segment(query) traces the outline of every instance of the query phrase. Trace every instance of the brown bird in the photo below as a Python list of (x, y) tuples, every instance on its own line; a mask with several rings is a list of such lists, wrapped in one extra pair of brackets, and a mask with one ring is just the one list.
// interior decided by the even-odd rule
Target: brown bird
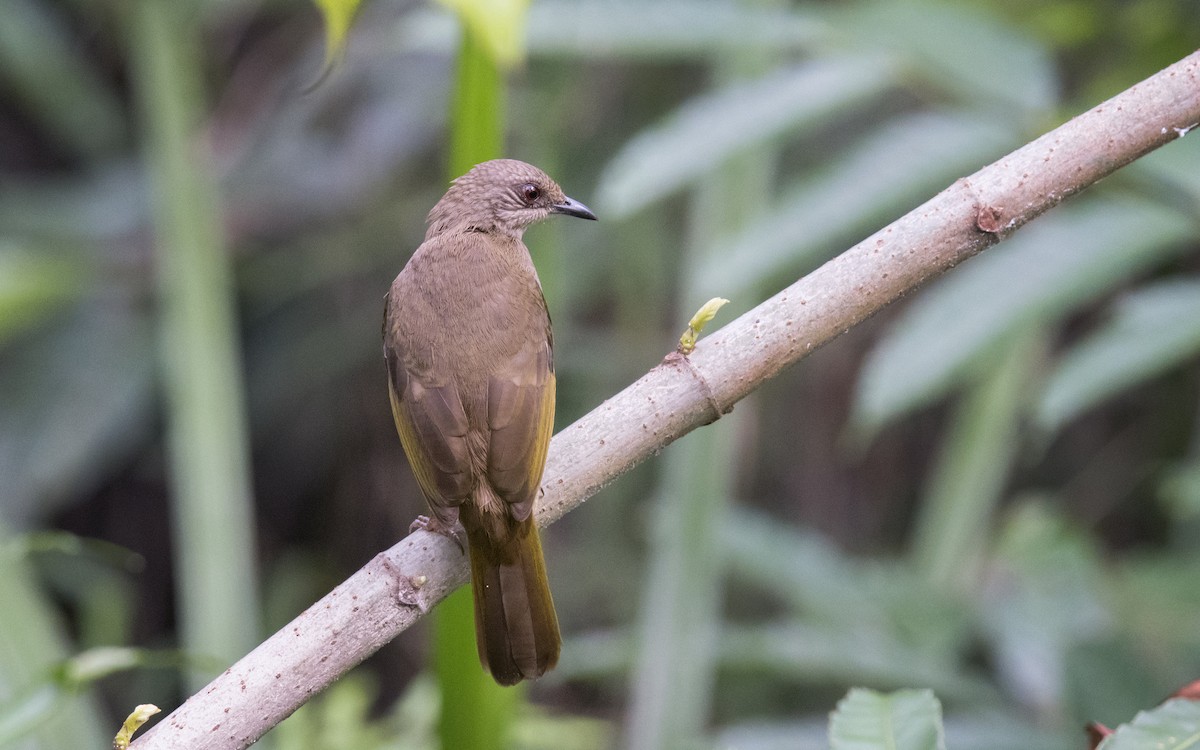
[(555, 382), (551, 325), (541, 286), (522, 236), (526, 228), (554, 213), (595, 220), (593, 212), (568, 196), (543, 171), (520, 161), (502, 159), (481, 163), (456, 180), (429, 214), (426, 238), (393, 283), (388, 293), (383, 334), (392, 412), (403, 447), (433, 515), (421, 520), (427, 528), (457, 537), (459, 522), (466, 534), (470, 558), (478, 652), (482, 663), (502, 686), (539, 677), (557, 663), (561, 642), (533, 513), (554, 422)]

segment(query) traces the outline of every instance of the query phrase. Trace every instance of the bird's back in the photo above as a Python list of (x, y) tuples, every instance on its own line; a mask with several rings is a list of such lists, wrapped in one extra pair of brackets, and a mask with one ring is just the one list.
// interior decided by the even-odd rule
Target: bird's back
[(552, 346), (549, 316), (537, 277), (525, 246), (518, 240), (475, 232), (462, 232), (434, 237), (422, 244), (392, 285), (385, 324), (406, 345), (405, 366), (412, 371), (426, 374), (439, 382), (456, 377), (466, 391), (503, 368), (514, 357), (529, 347)]

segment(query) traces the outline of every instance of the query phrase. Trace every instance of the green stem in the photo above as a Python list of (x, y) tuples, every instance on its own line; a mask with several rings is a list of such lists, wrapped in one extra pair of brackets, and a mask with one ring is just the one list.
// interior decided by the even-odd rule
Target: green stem
[[(139, 0), (133, 4), (132, 59), (152, 185), (159, 278), (159, 330), (163, 359), (163, 385), (167, 402), (167, 436), (182, 639), (188, 652), (230, 663), (255, 646), (259, 630), (254, 523), (243, 386), (230, 258), (223, 244), (217, 187), (200, 138), (203, 109), (200, 37), (194, 20), (181, 11), (190, 5), (161, 0)], [(206, 681), (201, 674), (191, 678), (196, 690)]]
[(734, 446), (738, 419), (721, 422), (682, 438), (666, 458), (655, 523), (654, 551), (643, 600), (638, 654), (633, 675), (626, 746), (634, 750), (682, 747), (699, 740), (707, 719), (716, 670), (723, 563), (718, 542), (721, 521), (728, 517), (727, 508), (732, 486)]
[[(467, 750), (504, 747), (510, 743), (512, 719), (523, 693), (520, 689), (502, 688), (481, 668), (475, 645), (473, 602), (469, 588), (464, 587), (449, 597), (434, 612), (435, 661), (441, 696), (441, 712), (438, 724), (441, 747)], [(449, 167), (452, 179), (464, 173), (477, 163), (502, 155), (504, 134), (503, 124), (504, 76), (481, 43), (464, 27), (452, 104)]]
[(462, 175), (477, 163), (502, 156), (504, 149), (504, 127), (503, 122), (505, 87), (503, 74), (480, 41), (464, 27), (458, 61), (451, 115), (450, 150), (448, 168), (452, 179)]

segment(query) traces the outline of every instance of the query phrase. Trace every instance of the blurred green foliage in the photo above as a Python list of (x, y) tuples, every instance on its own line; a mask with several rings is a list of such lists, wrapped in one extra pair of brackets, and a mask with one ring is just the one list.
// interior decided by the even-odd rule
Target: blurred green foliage
[[(1084, 721), (1120, 725), (1200, 673), (1200, 337), (1200, 142), (1193, 135), (1139, 161), (783, 373), (719, 424), (626, 476), (544, 536), (565, 642), (560, 669), (531, 688), (511, 731), (515, 747), (829, 747), (827, 714), (849, 687), (932, 689), (942, 704), (947, 748), (1081, 747)], [(952, 182), (1200, 46), (1200, 6), (1190, 0), (965, 2), (925, 0), (798, 3), (719, 0), (539, 0), (528, 7), (525, 63), (507, 73), (507, 97), (474, 103), (507, 122), (506, 153), (541, 165), (602, 217), (592, 232), (552, 223), (528, 234), (555, 323), (561, 428), (670, 352), (690, 313), (715, 294), (731, 299), (717, 326)], [(131, 11), (152, 0), (115, 4), (13, 0), (0, 11), (0, 678), (0, 745), (22, 749), (101, 746), (139, 702), (171, 709), (184, 697), (180, 665), (218, 665), (193, 652), (181, 662), (172, 549), (207, 531), (184, 524), (172, 540), (178, 465), (166, 459), (171, 386), (158, 362), (165, 300), (153, 206), (165, 196), (196, 212), (210, 209), (165, 187), (143, 128), (171, 98), (144, 99)], [(256, 527), (246, 581), (261, 573), (266, 626), (275, 628), (403, 533), (422, 505), (390, 422), (378, 339), (383, 292), (423, 236), (423, 216), (444, 190), (459, 24), (445, 8), (393, 0), (362, 4), (341, 62), (314, 90), (326, 49), (318, 12), (310, 3), (198, 0), (180, 5), (192, 43), (198, 123), (180, 149), (206, 169), (220, 208), (208, 214), (236, 299), (227, 340), (245, 388), (220, 394), (246, 412), (248, 446), (232, 446), (253, 469), (253, 522), (232, 514), (223, 523)], [(431, 746), (437, 690), (429, 683), (427, 633), (410, 632), (272, 733), (277, 748)], [(100, 648), (118, 648), (121, 668), (77, 680), (67, 666)], [(46, 529), (130, 550), (100, 565), (89, 543), (38, 546)]]

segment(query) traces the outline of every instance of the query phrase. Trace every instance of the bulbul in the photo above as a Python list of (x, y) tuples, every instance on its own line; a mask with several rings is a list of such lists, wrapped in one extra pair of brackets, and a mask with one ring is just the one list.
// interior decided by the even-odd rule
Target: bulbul
[(551, 324), (538, 276), (522, 239), (525, 228), (554, 214), (596, 220), (589, 208), (567, 196), (545, 172), (520, 161), (503, 159), (481, 163), (456, 180), (429, 214), (426, 238), (393, 283), (387, 296), (383, 336), (392, 412), (400, 439), (432, 514), (426, 527), (453, 535), (464, 529), (470, 558), (478, 652), (482, 664), (502, 686), (538, 677), (557, 664), (561, 642), (533, 512), (555, 417), (555, 381)]

